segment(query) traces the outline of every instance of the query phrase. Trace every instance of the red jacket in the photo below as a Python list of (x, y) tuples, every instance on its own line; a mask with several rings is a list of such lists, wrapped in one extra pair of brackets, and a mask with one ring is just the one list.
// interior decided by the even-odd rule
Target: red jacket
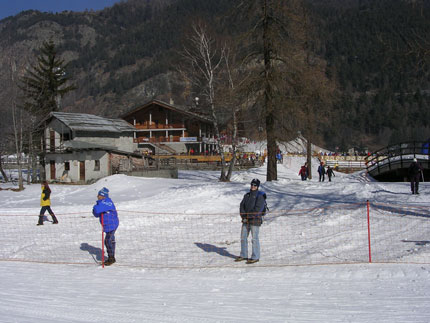
[(302, 166), (299, 172), (299, 175), (306, 175), (307, 169), (305, 166)]

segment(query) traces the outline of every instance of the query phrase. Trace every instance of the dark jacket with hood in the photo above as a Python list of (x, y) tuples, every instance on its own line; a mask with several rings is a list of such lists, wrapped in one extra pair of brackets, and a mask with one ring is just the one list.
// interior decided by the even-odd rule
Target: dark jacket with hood
[(415, 161), (411, 163), (408, 169), (408, 174), (411, 181), (416, 180), (414, 181), (419, 181), (420, 179), (421, 173), (423, 169), (421, 165), (417, 162), (416, 163)]
[(264, 215), (265, 201), (264, 196), (264, 192), (258, 191), (259, 190), (252, 191), (245, 194), (240, 204), (240, 213), (243, 223), (247, 223), (252, 225), (259, 226), (262, 224), (262, 216)]

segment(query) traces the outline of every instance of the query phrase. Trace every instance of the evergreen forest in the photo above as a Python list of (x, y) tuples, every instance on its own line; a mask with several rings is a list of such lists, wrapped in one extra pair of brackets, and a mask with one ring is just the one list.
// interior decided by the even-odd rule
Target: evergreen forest
[[(127, 0), (100, 11), (46, 13), (27, 11), (0, 21), (0, 86), (1, 113), (7, 116), (11, 98), (15, 93), (11, 79), (11, 67), (24, 70), (35, 58), (42, 43), (52, 40), (67, 65), (67, 76), (77, 88), (61, 101), (61, 110), (71, 112), (85, 112), (116, 117), (154, 98), (186, 107), (192, 105), (192, 93), (178, 73), (181, 51), (193, 24), (203, 21), (214, 33), (241, 43), (241, 35), (251, 28), (252, 21), (236, 20), (239, 0)], [(319, 121), (315, 143), (328, 149), (344, 151), (350, 148), (375, 150), (401, 141), (430, 139), (430, 0), (303, 0), (310, 13), (314, 37), (311, 42), (312, 50), (326, 65), (326, 75), (336, 86), (336, 98), (329, 107), (321, 106), (311, 113)], [(2, 131), (6, 131), (11, 117), (4, 117), (0, 122)]]

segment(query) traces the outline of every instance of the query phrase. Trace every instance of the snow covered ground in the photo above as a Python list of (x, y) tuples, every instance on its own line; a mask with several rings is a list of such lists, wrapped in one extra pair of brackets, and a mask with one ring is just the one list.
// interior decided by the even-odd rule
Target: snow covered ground
[[(36, 226), (40, 193), (39, 185), (30, 185), (22, 192), (0, 190), (0, 274), (2, 285), (0, 293), (0, 322), (304, 322), (430, 322), (430, 240), (429, 185), (422, 183), (419, 196), (411, 195), (408, 183), (382, 183), (371, 181), (363, 172), (347, 175), (338, 173), (332, 182), (319, 183), (317, 179), (302, 182), (297, 174), (304, 159), (290, 157), (278, 166), (279, 181), (265, 183), (265, 167), (234, 174), (231, 183), (217, 182), (218, 172), (180, 172), (180, 180), (137, 178), (115, 175), (88, 186), (52, 185), (52, 208), (58, 215), (61, 224), (53, 225), (47, 221), (43, 227)], [(267, 192), (270, 211), (261, 229), (262, 256), (260, 263), (249, 265), (232, 261), (240, 252), (238, 204), (255, 176), (263, 182), (261, 189)], [(119, 212), (121, 223), (117, 233), (117, 263), (107, 268), (100, 267), (100, 225), (90, 214), (98, 189), (107, 186)], [(371, 201), (372, 255), (373, 263), (368, 263), (366, 200)]]

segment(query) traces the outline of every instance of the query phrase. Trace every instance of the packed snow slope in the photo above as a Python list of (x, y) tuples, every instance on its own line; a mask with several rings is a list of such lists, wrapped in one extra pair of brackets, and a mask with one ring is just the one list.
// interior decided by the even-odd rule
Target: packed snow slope
[[(235, 173), (230, 183), (217, 182), (218, 172), (180, 172), (180, 179), (138, 178), (116, 175), (87, 186), (52, 185), (52, 207), (60, 219), (60, 224), (54, 225), (47, 221), (43, 227), (36, 227), (41, 187), (32, 184), (20, 192), (1, 190), (0, 276), (3, 280), (0, 295), (0, 322), (330, 322), (430, 322), (430, 246), (428, 184), (421, 183), (420, 195), (411, 195), (408, 183), (381, 183), (373, 181), (362, 172), (349, 175), (337, 173), (332, 182), (319, 183), (313, 166), (314, 179), (302, 182), (297, 174), (304, 158), (286, 158), (283, 165), (278, 165), (279, 181), (265, 182), (266, 167)], [(260, 179), (271, 210), (261, 228), (262, 258), (255, 266), (232, 262), (240, 252), (238, 206), (253, 177)], [(117, 245), (118, 263), (106, 268), (99, 266), (99, 223), (90, 215), (98, 190), (107, 186), (120, 214)], [(361, 205), (368, 200), (378, 205), (372, 217), (375, 234), (375, 261), (387, 261), (391, 263), (368, 263), (366, 238), (367, 222), (363, 220)], [(131, 238), (135, 226), (144, 232), (137, 238)], [(393, 210), (407, 205), (407, 213), (400, 215)], [(217, 252), (208, 252), (204, 245), (215, 246)], [(82, 249), (82, 241), (92, 248)]]

